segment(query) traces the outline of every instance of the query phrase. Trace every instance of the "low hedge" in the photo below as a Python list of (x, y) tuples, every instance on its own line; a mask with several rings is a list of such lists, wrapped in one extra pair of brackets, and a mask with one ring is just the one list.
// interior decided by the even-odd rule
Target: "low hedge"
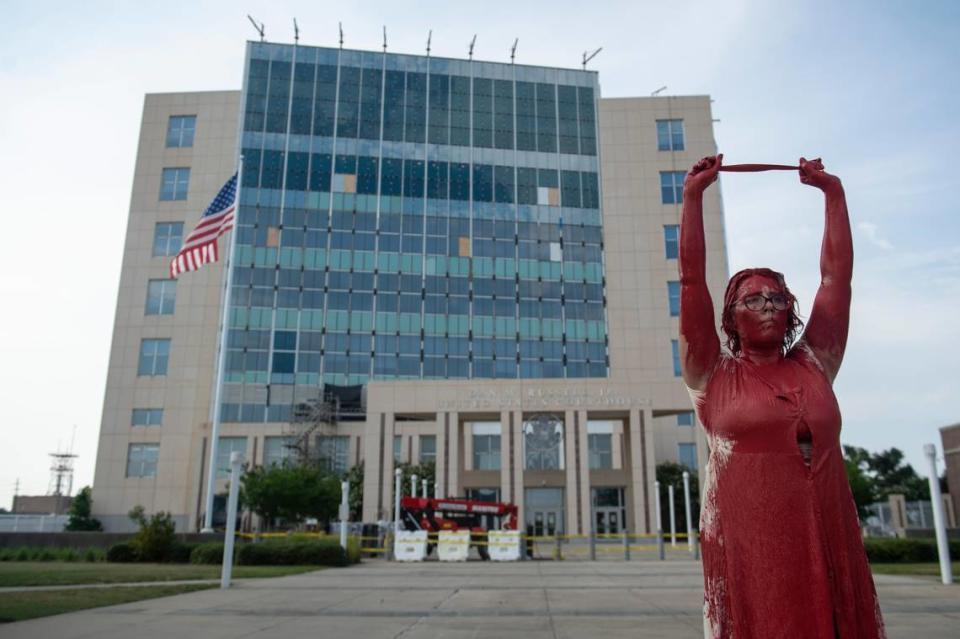
[(200, 544), (194, 543), (187, 543), (176, 541), (169, 548), (166, 555), (163, 559), (164, 562), (171, 563), (191, 563), (192, 553)]
[(106, 559), (108, 562), (121, 563), (129, 563), (139, 561), (139, 555), (135, 547), (131, 543), (122, 542), (109, 547), (106, 554)]
[(244, 565), (305, 565), (346, 566), (348, 562), (347, 554), (336, 541), (320, 540), (315, 541), (299, 540), (268, 540), (257, 543), (242, 544), (237, 549), (237, 563)]
[(0, 562), (22, 561), (95, 562), (105, 560), (105, 553), (103, 549), (97, 548), (78, 549), (72, 548), (38, 547), (22, 547), (14, 547), (0, 548)]
[[(864, 544), (867, 556), (871, 563), (912, 563), (935, 562), (939, 560), (936, 539), (869, 538), (864, 540)], [(960, 558), (960, 540), (949, 540), (950, 556), (955, 559)]]
[(196, 545), (191, 552), (189, 560), (193, 564), (222, 564), (223, 560), (224, 547), (224, 543), (220, 542), (210, 542)]

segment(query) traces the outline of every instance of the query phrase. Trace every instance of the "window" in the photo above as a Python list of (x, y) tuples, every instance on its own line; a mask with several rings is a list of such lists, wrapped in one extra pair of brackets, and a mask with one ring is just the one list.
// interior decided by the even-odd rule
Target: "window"
[(501, 466), (501, 428), (499, 423), (495, 422), (472, 423), (473, 470), (499, 470)]
[(189, 183), (190, 172), (190, 168), (164, 168), (162, 172), (162, 179), (160, 195), (160, 201), (186, 200)]
[(218, 442), (216, 470), (217, 468), (217, 478), (227, 478), (230, 474), (230, 460), (232, 452), (238, 452), (243, 457), (246, 453), (246, 437), (220, 437)]
[(679, 225), (665, 225), (664, 228), (665, 255), (666, 259), (675, 259), (678, 257), (679, 235)]
[(671, 340), (673, 371), (675, 377), (680, 377), (682, 374), (679, 350), (679, 341), (675, 339)]
[(126, 477), (155, 477), (157, 473), (157, 464), (159, 452), (159, 444), (130, 444), (128, 448), (128, 454), (126, 472)]
[(189, 115), (187, 116), (171, 116), (169, 120), (166, 142), (167, 148), (178, 147), (192, 147), (193, 143), (196, 120), (196, 115)]
[(680, 308), (680, 281), (667, 281), (669, 312), (671, 317), (675, 317), (679, 316)]
[(677, 414), (677, 426), (694, 426), (694, 411), (689, 411), (687, 412)]
[(345, 473), (349, 467), (349, 436), (318, 436), (316, 441), (320, 466), (330, 472), (337, 474)]
[(678, 443), (678, 460), (681, 465), (685, 466), (691, 470), (697, 470), (697, 464), (696, 445), (693, 443)]
[(678, 204), (682, 203), (682, 195), (683, 183), (686, 173), (683, 171), (661, 171), (660, 176), (662, 204)]
[(435, 463), (436, 459), (436, 444), (437, 446), (436, 436), (430, 435), (422, 435), (420, 438), (420, 451), (419, 460), (421, 464), (428, 462)]
[(177, 254), (181, 246), (182, 240), (183, 226), (183, 222), (174, 222), (170, 223), (156, 223), (152, 256), (173, 256)]
[(292, 459), (294, 449), (290, 446), (293, 442), (292, 438), (280, 436), (266, 436), (264, 441), (263, 466), (267, 467), (274, 466), (281, 466), (288, 460)]
[(161, 280), (149, 280), (146, 304), (146, 315), (169, 315), (174, 314), (176, 294), (176, 280), (165, 279)]
[(135, 408), (132, 412), (131, 426), (157, 426), (162, 425), (163, 409), (159, 408)]
[(402, 463), (402, 436), (395, 434), (393, 443), (394, 459), (394, 463)]
[(612, 433), (598, 433), (596, 434), (588, 434), (589, 458), (589, 467), (591, 470), (612, 469)]
[(529, 470), (563, 470), (563, 423), (559, 418), (548, 415), (540, 415), (524, 423), (523, 427), (524, 435), (524, 454), (525, 468)]
[(500, 502), (500, 492), (499, 488), (468, 488), (466, 491), (466, 497), (470, 500), (482, 502)]
[(142, 339), (138, 367), (138, 376), (162, 376), (167, 374), (167, 368), (169, 355), (170, 339)]
[(656, 120), (657, 132), (658, 150), (663, 151), (667, 150), (680, 151), (684, 150), (684, 144), (683, 119), (674, 119), (670, 120)]

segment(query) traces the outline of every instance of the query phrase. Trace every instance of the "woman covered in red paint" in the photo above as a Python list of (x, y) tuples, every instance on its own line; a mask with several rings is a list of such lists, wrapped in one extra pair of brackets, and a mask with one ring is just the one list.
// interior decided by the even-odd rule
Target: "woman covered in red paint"
[(722, 166), (722, 155), (701, 159), (687, 175), (684, 186), (679, 259), (681, 283), (680, 347), (683, 375), (708, 436), (710, 457), (706, 472), (701, 524), (705, 587), (704, 624), (707, 639), (795, 639), (876, 638), (885, 636), (878, 601), (861, 539), (857, 514), (845, 473), (839, 438), (841, 419), (832, 384), (843, 358), (848, 332), (853, 257), (852, 240), (843, 188), (838, 178), (824, 171), (820, 160), (799, 159), (800, 182), (821, 189), (827, 202), (821, 257), (821, 281), (805, 331), (796, 311), (796, 301), (780, 273), (764, 268), (742, 270), (731, 278), (723, 301), (722, 320), (726, 349), (722, 348), (714, 323), (714, 311), (706, 283), (702, 196)]

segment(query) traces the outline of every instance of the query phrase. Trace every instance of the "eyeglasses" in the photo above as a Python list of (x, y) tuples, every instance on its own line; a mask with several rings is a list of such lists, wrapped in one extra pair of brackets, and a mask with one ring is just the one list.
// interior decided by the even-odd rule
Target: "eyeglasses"
[(777, 293), (767, 297), (762, 294), (754, 294), (744, 297), (741, 301), (748, 310), (755, 311), (760, 311), (764, 309), (768, 301), (771, 303), (774, 309), (780, 311), (784, 310), (789, 306), (790, 302), (789, 298), (785, 294)]

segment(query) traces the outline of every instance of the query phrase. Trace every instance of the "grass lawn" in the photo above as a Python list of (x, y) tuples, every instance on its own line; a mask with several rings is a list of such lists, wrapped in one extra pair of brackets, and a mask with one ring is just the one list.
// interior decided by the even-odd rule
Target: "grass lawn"
[[(876, 574), (919, 576), (940, 576), (940, 568), (939, 563), (874, 563), (871, 566), (872, 571)], [(960, 562), (952, 562), (952, 570), (955, 580), (960, 578)]]
[[(221, 569), (219, 565), (128, 563), (40, 562), (0, 562), (0, 587), (13, 587), (136, 582), (158, 582), (178, 580), (219, 579)], [(234, 565), (233, 578), (263, 578), (295, 574), (324, 569), (319, 566), (242, 566)]]
[(138, 587), (126, 587), (44, 591), (40, 592), (20, 592), (0, 594), (0, 623), (12, 622), (98, 607), (168, 596), (216, 587), (215, 585), (191, 584), (187, 585), (165, 585)]

